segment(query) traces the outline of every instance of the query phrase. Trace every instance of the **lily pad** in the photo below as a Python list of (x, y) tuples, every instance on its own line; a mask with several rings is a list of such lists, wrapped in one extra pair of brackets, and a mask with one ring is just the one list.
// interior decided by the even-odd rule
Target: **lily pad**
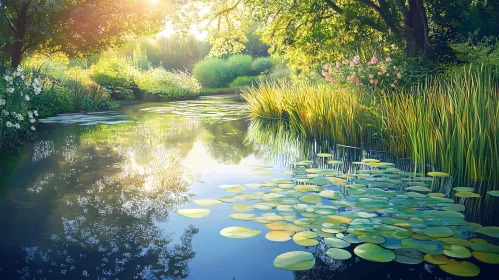
[(448, 237), (454, 235), (454, 233), (452, 229), (445, 227), (428, 227), (423, 229), (422, 228), (422, 233), (432, 237)]
[(326, 251), (326, 255), (333, 259), (340, 260), (344, 260), (349, 259), (352, 257), (351, 253), (345, 250), (336, 248), (331, 248)]
[(377, 235), (360, 235), (358, 239), (364, 242), (375, 244), (381, 244), (385, 242), (385, 238), (383, 236)]
[(424, 256), (424, 260), (430, 263), (438, 265), (445, 264), (446, 264), (450, 261), (449, 260), (446, 256), (437, 254), (427, 254)]
[(491, 253), (495, 253), (499, 254), (499, 246), (488, 243), (480, 242), (475, 242), (471, 244), (471, 248), (475, 251), (486, 252)]
[(443, 252), (443, 250), (442, 246), (438, 243), (434, 241), (425, 241), (409, 238), (401, 240), (401, 245), (405, 248), (410, 248), (415, 249), (427, 254), (439, 254)]
[(253, 210), (254, 209), (253, 205), (245, 204), (236, 204), (231, 208), (235, 211), (240, 212), (249, 212)]
[(466, 248), (462, 246), (456, 245), (452, 245), (450, 246), (444, 246), (444, 254), (450, 257), (459, 258), (467, 258), (471, 257), (471, 252)]
[(367, 243), (355, 247), (357, 248), (354, 249), (354, 253), (358, 256), (364, 259), (375, 262), (389, 262), (395, 259), (395, 254), (390, 250), (384, 249), (378, 245)]
[(482, 197), (478, 194), (471, 192), (459, 192), (455, 193), (456, 198), (457, 197), (468, 198), (478, 198)]
[(202, 218), (207, 216), (210, 214), (211, 210), (207, 209), (181, 209), (177, 211), (177, 213), (183, 216), (191, 218)]
[(231, 238), (250, 238), (255, 236), (261, 233), (261, 230), (255, 230), (248, 228), (239, 227), (235, 226), (237, 227), (228, 227), (221, 230), (220, 233), (223, 236)]
[(293, 234), (293, 232), (289, 231), (270, 231), (272, 232), (268, 232), (265, 237), (269, 240), (271, 241), (282, 242), (287, 241), (292, 239), (291, 237)]
[(201, 199), (197, 200), (194, 200), (193, 202), (198, 205), (201, 206), (215, 206), (221, 204), (221, 202), (220, 200), (206, 199)]
[(499, 254), (494, 253), (482, 252), (474, 251), (472, 254), (475, 258), (482, 262), (490, 264), (499, 264)]
[(314, 239), (312, 239), (317, 237), (317, 233), (310, 231), (302, 231), (304, 232), (295, 233), (297, 234), (293, 235), (293, 241), (297, 244), (301, 246), (309, 247), (316, 246), (318, 243), (318, 241)]
[(476, 232), (492, 237), (497, 238), (499, 238), (499, 227), (495, 226), (489, 226), (487, 227), (483, 227), (476, 230)]
[(451, 258), (447, 264), (438, 265), (444, 271), (450, 274), (458, 276), (466, 277), (470, 277), (477, 276), (480, 272), (480, 268), (475, 265), (469, 262), (465, 261), (459, 262), (452, 259)]
[(328, 238), (324, 238), (324, 241), (326, 245), (332, 248), (345, 248), (350, 246), (351, 244), (350, 242), (334, 237), (330, 237)]
[(473, 192), (474, 190), (473, 188), (467, 187), (456, 187), (451, 189), (454, 191), (459, 192)]
[(236, 213), (235, 214), (231, 214), (230, 216), (232, 219), (241, 220), (250, 221), (255, 219), (255, 214), (254, 214)]
[(497, 191), (489, 191), (486, 193), (492, 196), (499, 197), (499, 191), (495, 190)]
[(299, 271), (311, 269), (315, 264), (315, 260), (314, 255), (308, 252), (298, 251), (291, 251), (293, 252), (288, 252), (280, 255), (275, 258), (274, 263), (274, 267), (280, 269), (295, 271)]
[(449, 174), (448, 173), (440, 172), (428, 172), (427, 175), (431, 177), (449, 177)]
[(409, 264), (418, 264), (422, 262), (423, 260), (423, 254), (418, 251), (419, 250), (413, 249), (404, 248), (402, 249), (397, 249), (394, 251), (395, 255), (395, 261), (400, 263)]

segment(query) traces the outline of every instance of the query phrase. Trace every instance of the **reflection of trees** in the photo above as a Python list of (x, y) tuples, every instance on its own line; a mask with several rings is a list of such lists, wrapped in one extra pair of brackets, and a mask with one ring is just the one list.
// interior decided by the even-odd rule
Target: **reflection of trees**
[(224, 164), (238, 164), (241, 160), (243, 158), (253, 153), (253, 145), (249, 143), (245, 143), (246, 134), (248, 127), (248, 121), (245, 119), (238, 120), (203, 124), (204, 128), (211, 134), (205, 141), (209, 154), (218, 162)]
[[(192, 226), (187, 227), (181, 236), (179, 244), (173, 244), (173, 237), (157, 226), (157, 220), (166, 220), (170, 212), (175, 210), (178, 204), (187, 202), (189, 186), (195, 178), (184, 165), (178, 150), (170, 149), (153, 141), (139, 141), (132, 145), (120, 145), (113, 147), (114, 141), (100, 141), (98, 148), (88, 139), (76, 147), (77, 154), (97, 148), (92, 154), (91, 161), (76, 159), (67, 165), (62, 165), (60, 172), (70, 174), (69, 182), (80, 182), (68, 189), (63, 189), (63, 196), (55, 209), (48, 218), (50, 240), (36, 239), (41, 244), (34, 244), (24, 248), (25, 253), (22, 270), (18, 264), (11, 264), (14, 268), (6, 271), (8, 279), (25, 278), (29, 275), (37, 275), (50, 279), (61, 277), (65, 279), (78, 279), (87, 277), (105, 279), (185, 279), (189, 275), (188, 263), (195, 255), (192, 249), (192, 238), (199, 230)], [(74, 170), (83, 170), (82, 165), (96, 163), (93, 169), (85, 172), (74, 172)], [(89, 185), (89, 179), (95, 170), (99, 176), (95, 183)], [(115, 151), (115, 154), (110, 162), (108, 151)], [(97, 164), (105, 161), (105, 165)]]

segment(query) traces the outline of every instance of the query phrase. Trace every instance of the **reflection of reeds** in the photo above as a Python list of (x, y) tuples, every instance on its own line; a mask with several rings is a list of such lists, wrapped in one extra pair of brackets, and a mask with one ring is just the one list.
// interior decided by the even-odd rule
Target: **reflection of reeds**
[(475, 191), (485, 198), (488, 190), (499, 189), (497, 182), (499, 171), (499, 87), (494, 83), (491, 71), (483, 68), (476, 70), (469, 68), (445, 77), (429, 78), (419, 86), (406, 91), (389, 95), (381, 93), (367, 96), (340, 90), (334, 90), (327, 86), (307, 83), (301, 84), (265, 83), (256, 88), (247, 89), (242, 96), (248, 101), (253, 117), (289, 120), (289, 129), (302, 138), (328, 139), (340, 144), (354, 145), (358, 146), (365, 145), (383, 149), (401, 157), (411, 157), (417, 170), (425, 170), (427, 166), (433, 166), (436, 170), (451, 173), (454, 186), (466, 186), (471, 182), (476, 186)]

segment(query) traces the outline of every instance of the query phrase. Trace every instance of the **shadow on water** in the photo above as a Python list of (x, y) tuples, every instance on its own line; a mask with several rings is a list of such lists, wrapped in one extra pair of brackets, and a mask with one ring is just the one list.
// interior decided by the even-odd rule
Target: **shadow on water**
[[(320, 153), (331, 153), (333, 159), (343, 161), (340, 172), (353, 173), (360, 168), (355, 163), (365, 159), (377, 159), (381, 161), (394, 163), (394, 167), (407, 172), (417, 172), (422, 175), (435, 169), (431, 166), (427, 166), (425, 170), (415, 170), (416, 163), (409, 158), (396, 158), (388, 152), (376, 150), (369, 147), (355, 147), (337, 144), (328, 140), (316, 139), (303, 134), (298, 134), (291, 129), (288, 123), (278, 120), (261, 120), (257, 119), (250, 126), (246, 142), (251, 143), (262, 156), (278, 165), (285, 167), (298, 160), (313, 160), (318, 168), (327, 168), (328, 164), (325, 159), (316, 156)], [(458, 203), (463, 204), (466, 208), (465, 215), (467, 220), (480, 223), (484, 225), (499, 225), (499, 197), (488, 195), (485, 191), (498, 182), (484, 181), (469, 182), (468, 186), (473, 187), (482, 198), (452, 198)], [(452, 176), (443, 182), (442, 190), (452, 195), (451, 190), (454, 186)]]

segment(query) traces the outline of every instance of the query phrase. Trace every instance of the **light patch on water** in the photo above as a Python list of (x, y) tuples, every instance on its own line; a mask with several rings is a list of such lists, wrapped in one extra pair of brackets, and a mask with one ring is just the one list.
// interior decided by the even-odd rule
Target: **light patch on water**
[(32, 162), (35, 163), (49, 157), (53, 154), (55, 150), (54, 146), (54, 142), (50, 140), (41, 140), (43, 141), (39, 141), (34, 144), (34, 151), (32, 157)]

